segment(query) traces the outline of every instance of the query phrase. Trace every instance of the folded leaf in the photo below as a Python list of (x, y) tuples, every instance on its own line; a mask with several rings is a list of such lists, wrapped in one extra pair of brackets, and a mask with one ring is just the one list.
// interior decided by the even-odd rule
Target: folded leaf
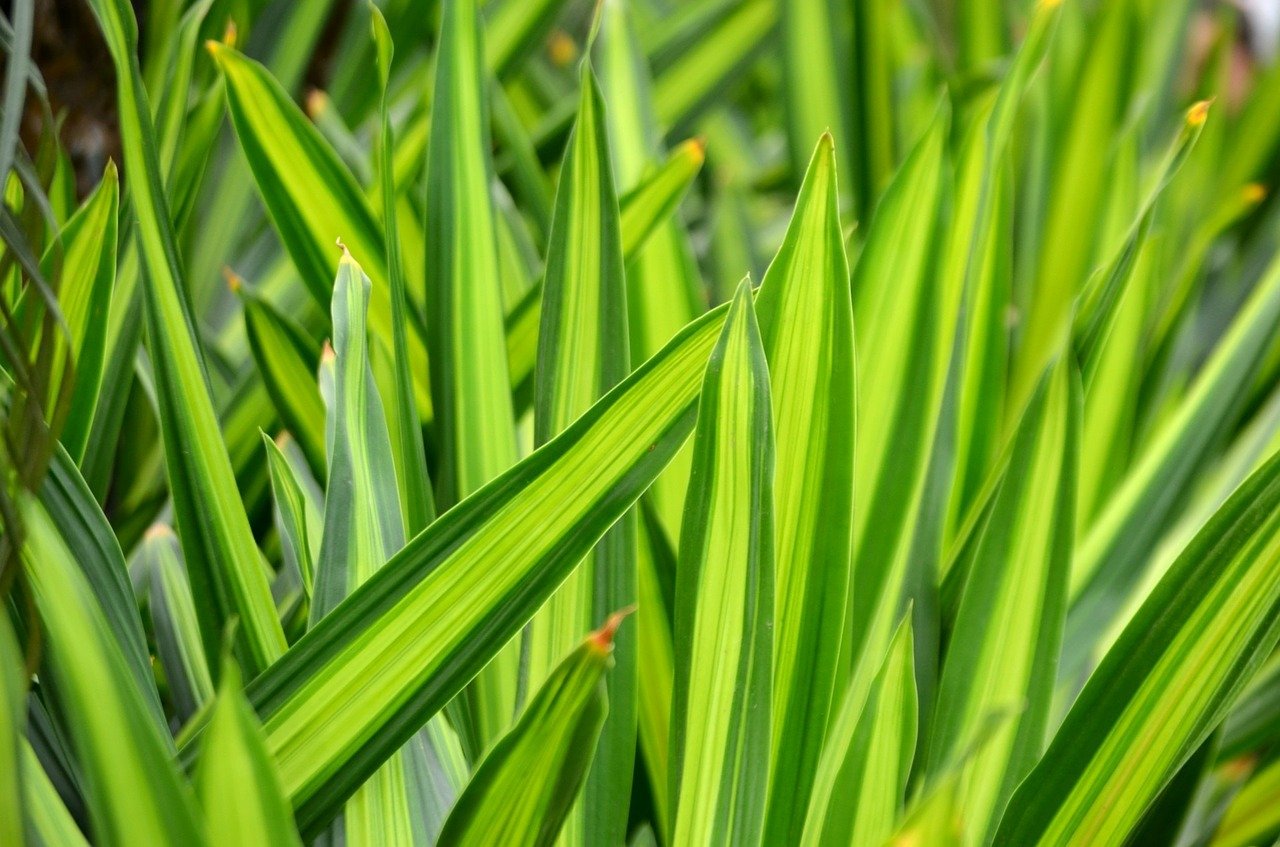
[(744, 280), (734, 299), (706, 371), (699, 408), (687, 513), (682, 534), (677, 572), (675, 634), (676, 666), (671, 730), (673, 843), (684, 845), (760, 844), (769, 776), (773, 593), (773, 429), (768, 370), (748, 282)]
[(774, 622), (772, 787), (766, 843), (794, 843), (799, 839), (809, 801), (808, 795), (838, 691), (848, 676), (839, 664), (852, 565), (855, 392), (854, 336), (847, 264), (839, 220), (833, 138), (824, 133), (813, 155), (785, 239), (763, 280), (757, 302), (762, 339), (769, 366), (776, 433), (775, 514), (776, 588)]
[(800, 844), (804, 847), (883, 844), (901, 815), (915, 748), (918, 717), (911, 623), (909, 615), (900, 625), (879, 668), (870, 683), (854, 680), (848, 688), (815, 771), (813, 790)]
[[(534, 399), (534, 439), (539, 445), (563, 430), (630, 372), (626, 296), (620, 226), (602, 95), (589, 63), (584, 61), (580, 75), (582, 101), (561, 169), (547, 258)], [(570, 575), (535, 618), (527, 634), (525, 671), (530, 686), (538, 686), (556, 669), (556, 664), (590, 626), (610, 612), (636, 603), (636, 525), (630, 514), (608, 533), (584, 563)], [(581, 803), (569, 817), (561, 837), (564, 844), (621, 843), (626, 833), (636, 738), (636, 646), (632, 633), (621, 638), (615, 651), (615, 667), (606, 684), (610, 708)]]
[(238, 655), (245, 666), (257, 672), (281, 654), (286, 646), (255, 543), (236, 485), (209, 391), (209, 383), (181, 271), (172, 222), (163, 189), (153, 127), (137, 61), (137, 26), (132, 7), (122, 0), (93, 0), (91, 5), (103, 31), (115, 65), (127, 184), (137, 218), (136, 234), (141, 260), (147, 331), (176, 524), (192, 580), (207, 655), (217, 655), (223, 625), (234, 615), (240, 620)]
[(489, 751), (472, 776), (440, 834), (440, 847), (504, 844), (513, 847), (547, 847), (554, 844), (586, 778), (610, 705), (603, 682), (611, 665), (611, 646), (622, 615), (616, 615), (572, 652), (547, 677), (511, 730)]

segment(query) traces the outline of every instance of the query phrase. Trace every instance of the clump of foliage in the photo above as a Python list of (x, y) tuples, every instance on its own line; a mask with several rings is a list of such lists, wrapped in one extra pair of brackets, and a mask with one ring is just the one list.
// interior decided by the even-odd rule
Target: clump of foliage
[(38, 4), (15, 0), (6, 25), (0, 172), (6, 174), (0, 267), (0, 844), (823, 845), (1255, 845), (1280, 833), (1280, 280), (1276, 212), (1264, 189), (1280, 167), (1280, 64), (1245, 63), (1234, 18), (1189, 1), (488, 0), (88, 2), (113, 63), (119, 151), (84, 198), (31, 46)]

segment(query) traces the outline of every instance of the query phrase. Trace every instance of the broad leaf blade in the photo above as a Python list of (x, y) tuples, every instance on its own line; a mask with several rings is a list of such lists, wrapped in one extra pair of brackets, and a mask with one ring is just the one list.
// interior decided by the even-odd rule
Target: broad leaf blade
[(1014, 794), (996, 836), (996, 844), (1122, 843), (1161, 789), (1224, 716), (1236, 695), (1280, 637), (1280, 460), (1274, 457), (1252, 475), (1235, 493), (1183, 552), (1088, 681), (1040, 762)]
[[(580, 76), (582, 99), (562, 167), (547, 256), (535, 391), (534, 438), (539, 445), (560, 432), (629, 373), (629, 359), (623, 251), (603, 99), (589, 63), (583, 62)], [(629, 514), (605, 536), (589, 558), (573, 572), (534, 620), (527, 635), (525, 670), (530, 686), (538, 686), (555, 670), (558, 661), (591, 626), (611, 611), (636, 603), (635, 517)], [(563, 843), (618, 843), (625, 837), (636, 737), (636, 656), (634, 636), (626, 634), (615, 649), (616, 666), (607, 681), (609, 713), (581, 803), (565, 824)]]
[(620, 619), (617, 615), (602, 629), (590, 636), (549, 674), (511, 730), (497, 742), (479, 765), (442, 830), (439, 841), (441, 847), (469, 845), (476, 847), (499, 844), (515, 847), (548, 847), (555, 843), (584, 782), (610, 707), (604, 684), (610, 664), (610, 646)]
[(846, 260), (838, 210), (835, 150), (831, 136), (824, 134), (815, 150), (784, 242), (763, 280), (757, 302), (763, 344), (769, 364), (777, 439), (775, 488), (776, 548), (776, 588), (774, 621), (773, 788), (766, 841), (794, 842), (799, 838), (808, 804), (808, 792), (839, 689), (848, 675), (838, 666), (852, 565), (855, 398), (854, 331)]
[(769, 773), (773, 588), (773, 430), (768, 368), (752, 304), (749, 283), (743, 280), (706, 370), (699, 410), (687, 514), (682, 535), (677, 572), (675, 636), (676, 675), (672, 711), (672, 766), (673, 844), (759, 843), (762, 834)]

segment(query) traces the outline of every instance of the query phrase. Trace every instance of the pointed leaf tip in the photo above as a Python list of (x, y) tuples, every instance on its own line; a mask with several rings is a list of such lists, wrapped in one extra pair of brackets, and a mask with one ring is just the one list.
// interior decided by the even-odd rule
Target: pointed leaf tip
[(229, 266), (224, 265), (222, 269), (222, 275), (229, 289), (235, 294), (240, 294), (243, 288), (244, 282), (242, 278)]
[(318, 88), (311, 88), (307, 93), (305, 99), (305, 110), (307, 114), (313, 121), (317, 120), (322, 116), (329, 106), (330, 100), (327, 94), (322, 90)]
[(614, 638), (621, 623), (636, 610), (636, 606), (632, 604), (611, 614), (602, 626), (588, 636), (587, 641), (602, 652), (606, 653), (611, 652)]
[(1186, 114), (1186, 122), (1189, 127), (1198, 127), (1204, 124), (1207, 118), (1210, 107), (1212, 104), (1212, 99), (1205, 99), (1197, 102), (1190, 107)]
[(1268, 192), (1266, 186), (1259, 183), (1248, 183), (1243, 190), (1243, 199), (1252, 206), (1262, 202), (1266, 197)]

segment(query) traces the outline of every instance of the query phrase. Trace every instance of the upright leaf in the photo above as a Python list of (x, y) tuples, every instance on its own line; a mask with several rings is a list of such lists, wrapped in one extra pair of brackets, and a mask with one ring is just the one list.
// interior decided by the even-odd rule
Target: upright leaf
[[(477, 0), (445, 0), (436, 64), (431, 127), (426, 168), (427, 192), (426, 220), (428, 312), (432, 315), (429, 336), (431, 377), (440, 459), (437, 500), (447, 509), (514, 464), (517, 456), (505, 345), (492, 199), (487, 84), (483, 64), (484, 50)], [(508, 725), (514, 715), (519, 644), (514, 644), (481, 674), (465, 699), (463, 737), (473, 758)]]
[[(630, 372), (623, 252), (603, 100), (589, 62), (583, 62), (580, 75), (582, 99), (562, 167), (547, 256), (535, 391), (534, 441), (540, 445), (559, 433)], [(635, 518), (627, 516), (604, 537), (591, 556), (570, 575), (535, 619), (528, 633), (526, 672), (530, 686), (540, 685), (554, 670), (559, 659), (597, 619), (636, 602)], [(607, 682), (610, 708), (582, 801), (566, 823), (563, 843), (620, 843), (625, 836), (636, 742), (636, 653), (634, 636), (627, 634), (617, 643), (616, 665)]]
[[(322, 538), (316, 560), (315, 585), (309, 612), (312, 627), (396, 553), (405, 542), (391, 447), (384, 412), (369, 363), (366, 318), (370, 281), (344, 249), (334, 288), (333, 311), (335, 380), (331, 414), (333, 420)], [(445, 748), (444, 737), (448, 731), (437, 718), (430, 732), (434, 743), (423, 747), (409, 747), (390, 757), (344, 806), (345, 841), (352, 844), (416, 843), (415, 828), (443, 817), (444, 809), (421, 807), (427, 799), (414, 792), (409, 758), (416, 755), (458, 759), (461, 751)], [(423, 833), (422, 840), (429, 839), (433, 833)]]
[(243, 664), (255, 672), (269, 665), (287, 647), (238, 490), (209, 391), (209, 383), (182, 277), (172, 223), (163, 189), (153, 127), (137, 59), (137, 26), (132, 8), (122, 0), (93, 0), (92, 4), (115, 64), (127, 184), (137, 217), (136, 235), (141, 259), (146, 324), (175, 519), (192, 581), (207, 655), (216, 655), (223, 625), (234, 615), (240, 620), (238, 654)]
[(774, 620), (772, 782), (766, 843), (796, 843), (804, 824), (809, 790), (838, 692), (847, 675), (838, 667), (852, 564), (855, 391), (854, 336), (847, 264), (839, 219), (833, 138), (824, 133), (813, 155), (785, 238), (762, 283), (756, 306), (764, 348), (769, 364), (776, 438), (775, 507), (776, 582)]
[[(971, 843), (985, 843), (1013, 789), (1040, 756), (1048, 725), (1064, 621), (1074, 525), (1075, 483), (1078, 455), (1080, 403), (1076, 379), (1068, 363), (1060, 362), (1043, 378), (1017, 430), (1004, 476), (971, 560), (961, 565), (966, 575), (956, 619), (951, 628), (928, 750), (928, 772), (936, 775), (961, 760), (966, 750), (977, 750), (962, 764), (957, 801), (965, 811), (964, 828)], [(994, 733), (990, 729), (992, 719), (1004, 716)]]
[[(63, 379), (74, 379), (68, 413), (59, 439), (77, 464), (83, 458), (101, 383), (105, 351), (108, 313), (116, 269), (118, 179), (115, 164), (109, 161), (98, 186), (59, 234), (60, 248), (51, 245), (40, 263), (46, 277), (53, 274), (55, 249), (62, 249), (57, 301), (71, 341), (50, 377), (52, 393)], [(66, 342), (59, 336), (60, 345)]]
[(245, 699), (241, 689), (238, 669), (232, 660), (223, 661), (219, 690), (203, 740), (204, 752), (195, 780), (195, 787), (203, 809), (211, 842), (217, 844), (258, 845), (265, 847), (301, 845), (274, 765), (267, 752), (261, 727)]
[(908, 615), (899, 626), (871, 684), (855, 681), (848, 688), (815, 771), (814, 786), (803, 830), (802, 847), (833, 847), (884, 843), (901, 814), (915, 748), (918, 716), (911, 623)]
[(504, 844), (513, 847), (548, 847), (555, 843), (581, 790), (610, 706), (603, 681), (610, 666), (611, 645), (622, 615), (616, 615), (581, 643), (547, 677), (511, 730), (486, 754), (446, 822), (439, 839), (440, 846)]
[(410, 310), (397, 223), (396, 192), (393, 158), (394, 138), (389, 115), (389, 84), (394, 46), (382, 12), (370, 1), (369, 5), (377, 51), (381, 90), (378, 168), (383, 197), (382, 222), (390, 285), (392, 336), (395, 384), (389, 425), (395, 436), (392, 445), (405, 527), (409, 534), (415, 534), (434, 518), (435, 510), (430, 488), (420, 425), (413, 393), (411, 350), (409, 346)]
[(690, 508), (682, 533), (677, 574), (675, 635), (676, 673), (672, 712), (672, 769), (673, 843), (685, 845), (761, 844), (769, 774), (773, 592), (773, 426), (769, 395), (769, 374), (747, 280), (739, 288), (707, 368), (700, 401), (689, 497)]
[[(336, 814), (340, 803), (491, 660), (661, 471), (691, 430), (703, 369), (724, 321), (723, 307), (692, 324), (557, 437), (434, 522), (290, 649), (284, 658), (250, 685), (247, 693), (267, 729), (268, 743), (304, 834), (314, 834)], [(560, 498), (559, 491), (574, 491), (574, 498)], [(319, 724), (328, 728), (321, 736), (312, 731)]]
[(145, 576), (147, 597), (157, 654), (177, 717), (184, 722), (192, 717), (213, 697), (214, 691), (209, 665), (203, 648), (190, 587), (177, 538), (166, 524), (157, 524), (148, 530), (138, 553), (137, 563)]

